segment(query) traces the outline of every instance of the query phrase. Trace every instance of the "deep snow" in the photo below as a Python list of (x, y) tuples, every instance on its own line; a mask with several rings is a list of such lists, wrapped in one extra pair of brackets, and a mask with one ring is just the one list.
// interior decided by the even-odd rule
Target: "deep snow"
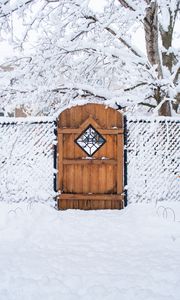
[[(59, 212), (52, 208), (45, 205), (36, 204), (29, 206), (22, 204), (0, 204), (0, 300), (82, 300), (180, 300), (180, 204), (171, 204), (163, 202), (163, 205), (142, 204), (130, 205), (125, 209), (120, 211), (70, 211)], [(165, 206), (170, 206), (174, 209), (166, 211), (162, 217)], [(175, 222), (173, 212), (175, 212)]]

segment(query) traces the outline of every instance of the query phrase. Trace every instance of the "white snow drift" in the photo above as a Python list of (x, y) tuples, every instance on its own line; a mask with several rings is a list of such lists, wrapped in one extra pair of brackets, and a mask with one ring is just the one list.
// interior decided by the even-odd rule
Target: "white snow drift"
[(31, 207), (24, 204), (15, 204), (11, 205), (0, 203), (0, 300), (7, 300), (92, 300), (179, 300), (180, 294), (180, 257), (179, 253), (180, 245), (180, 203), (173, 204), (173, 209), (164, 210), (164, 207), (170, 205), (163, 202), (163, 206), (154, 206), (146, 204), (129, 205), (126, 209), (119, 211), (70, 211), (59, 212), (52, 208), (41, 204), (35, 204)]

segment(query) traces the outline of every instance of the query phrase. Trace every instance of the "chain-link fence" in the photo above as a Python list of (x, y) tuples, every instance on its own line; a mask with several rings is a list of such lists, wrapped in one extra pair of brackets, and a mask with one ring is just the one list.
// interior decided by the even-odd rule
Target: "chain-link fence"
[(16, 119), (8, 118), (1, 118), (0, 121), (0, 200), (17, 202), (22, 201), (47, 201), (53, 198), (54, 192), (53, 187), (54, 165), (53, 167), (54, 153), (54, 145), (56, 142), (56, 137), (54, 133), (55, 128), (55, 124), (53, 120), (47, 118), (39, 119), (37, 117), (35, 122), (32, 118), (25, 119), (21, 121)]
[(170, 200), (171, 201), (180, 200), (180, 120), (173, 118), (155, 118), (137, 119), (128, 117), (127, 122), (127, 167), (128, 197), (129, 202)]
[[(17, 119), (0, 117), (0, 200), (17, 202), (22, 201), (48, 201), (52, 200), (55, 194), (54, 189), (54, 177), (56, 172), (54, 162), (56, 155), (55, 151), (56, 147), (56, 124), (53, 119), (43, 117), (42, 119), (35, 118)], [(180, 200), (180, 120), (173, 118), (155, 118), (137, 119), (128, 117), (126, 124), (127, 146), (126, 144), (127, 156), (127, 179), (128, 203), (147, 201), (169, 200), (173, 201)]]

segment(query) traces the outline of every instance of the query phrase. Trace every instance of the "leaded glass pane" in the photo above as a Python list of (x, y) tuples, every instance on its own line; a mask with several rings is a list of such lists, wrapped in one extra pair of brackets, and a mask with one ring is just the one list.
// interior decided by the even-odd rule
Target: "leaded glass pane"
[(79, 147), (83, 150), (90, 156), (92, 156), (106, 141), (101, 134), (96, 131), (90, 124), (75, 141)]

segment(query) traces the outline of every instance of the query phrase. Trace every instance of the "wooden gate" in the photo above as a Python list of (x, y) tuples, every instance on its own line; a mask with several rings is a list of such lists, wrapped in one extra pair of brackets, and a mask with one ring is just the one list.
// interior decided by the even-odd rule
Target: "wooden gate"
[(123, 148), (124, 143), (123, 128), (123, 118), (122, 114), (111, 108), (98, 104), (85, 104), (87, 105), (78, 106), (67, 109), (61, 113), (58, 119), (58, 190), (60, 194), (57, 198), (58, 205), (58, 209), (120, 209), (124, 207), (123, 192)]

